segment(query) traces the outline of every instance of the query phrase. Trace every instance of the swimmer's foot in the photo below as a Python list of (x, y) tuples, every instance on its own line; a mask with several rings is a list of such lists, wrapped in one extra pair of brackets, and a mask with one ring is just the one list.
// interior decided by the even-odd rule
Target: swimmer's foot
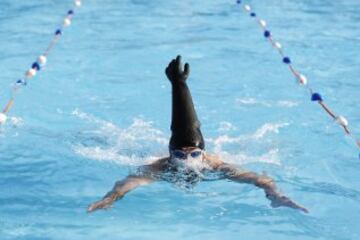
[(107, 209), (111, 207), (113, 202), (115, 201), (111, 198), (107, 197), (108, 198), (105, 198), (99, 201), (95, 202), (88, 207), (87, 211), (88, 213), (93, 212), (100, 209)]
[(271, 206), (274, 208), (282, 207), (287, 207), (300, 210), (304, 212), (305, 213), (309, 213), (308, 209), (299, 205), (293, 201), (289, 198), (285, 196), (281, 196), (280, 194), (273, 192), (269, 193), (266, 193), (266, 197), (271, 201)]

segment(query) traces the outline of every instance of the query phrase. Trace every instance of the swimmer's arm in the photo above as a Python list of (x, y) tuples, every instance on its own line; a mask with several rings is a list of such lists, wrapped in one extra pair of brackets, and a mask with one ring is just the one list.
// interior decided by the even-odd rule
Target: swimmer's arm
[(264, 190), (266, 196), (271, 202), (271, 206), (274, 207), (286, 206), (294, 209), (298, 209), (308, 214), (308, 210), (294, 202), (289, 198), (280, 194), (277, 190), (277, 188), (273, 180), (269, 177), (265, 175), (259, 175), (253, 172), (243, 170), (239, 169), (233, 165), (226, 163), (215, 157), (211, 156), (207, 156), (206, 158), (209, 162), (212, 167), (217, 170), (224, 174), (226, 178), (236, 182), (241, 183), (252, 184)]
[(123, 180), (116, 182), (112, 190), (105, 195), (102, 199), (90, 205), (87, 210), (88, 212), (92, 212), (99, 209), (105, 209), (110, 208), (113, 203), (119, 199), (123, 198), (127, 193), (131, 191), (140, 186), (147, 185), (157, 180), (153, 176), (153, 174), (162, 170), (162, 167), (167, 160), (167, 158), (165, 158), (157, 161), (152, 164), (143, 166), (140, 168), (143, 174), (139, 175), (135, 175), (129, 176)]
[(140, 186), (149, 184), (153, 182), (155, 180), (148, 177), (138, 176), (128, 176), (128, 177), (121, 181), (116, 182), (112, 190), (105, 195), (102, 199), (90, 205), (87, 210), (88, 212), (92, 212), (99, 209), (105, 209), (110, 208), (113, 203), (119, 199), (123, 198), (127, 193), (136, 188)]

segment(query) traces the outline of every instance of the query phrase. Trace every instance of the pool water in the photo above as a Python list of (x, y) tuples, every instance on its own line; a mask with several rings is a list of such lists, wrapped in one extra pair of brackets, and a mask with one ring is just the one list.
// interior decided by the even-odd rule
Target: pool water
[[(234, 1), (216, 0), (210, 1), (122, 0), (87, 0), (75, 14), (73, 23), (64, 33), (59, 43), (49, 57), (47, 66), (19, 94), (9, 115), (10, 121), (0, 129), (0, 239), (269, 239), (329, 239), (344, 240), (360, 238), (360, 182), (358, 149), (337, 124), (330, 120), (317, 104), (310, 101), (308, 93), (297, 85), (278, 55), (270, 46), (253, 20)], [(320, 92), (331, 108), (347, 117), (355, 134), (360, 135), (359, 92), (360, 58), (359, 1), (306, 1), (283, 0), (279, 1), (249, 1), (256, 13), (266, 20), (274, 36), (279, 40), (297, 68), (307, 75), (312, 87)], [(192, 66), (189, 82), (209, 151), (217, 153), (227, 161), (260, 173), (264, 171), (275, 179), (281, 191), (310, 210), (309, 214), (285, 208), (272, 209), (262, 190), (224, 180), (199, 183), (196, 187), (186, 190), (163, 181), (135, 190), (108, 210), (87, 214), (86, 209), (90, 203), (101, 198), (114, 184), (138, 166), (166, 155), (169, 135), (171, 88), (163, 70), (178, 53)], [(11, 83), (17, 80), (48, 44), (54, 31), (73, 1), (47, 0), (27, 1), (3, 0), (0, 10), (0, 105), (4, 106), (10, 96)]]

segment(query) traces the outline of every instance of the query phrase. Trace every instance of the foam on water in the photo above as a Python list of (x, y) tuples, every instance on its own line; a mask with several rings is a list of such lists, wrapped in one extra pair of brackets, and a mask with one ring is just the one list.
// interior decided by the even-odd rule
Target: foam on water
[[(149, 163), (167, 155), (167, 149), (168, 139), (162, 131), (154, 127), (152, 122), (137, 118), (135, 118), (130, 126), (125, 128), (121, 128), (110, 122), (101, 119), (76, 109), (71, 113), (82, 120), (94, 123), (98, 128), (82, 133), (84, 137), (78, 138), (79, 142), (73, 145), (74, 152), (86, 158), (102, 161), (109, 161), (124, 165), (139, 165)], [(216, 153), (226, 161), (236, 164), (243, 164), (255, 162), (262, 162), (280, 165), (281, 161), (278, 155), (279, 150), (277, 146), (267, 142), (267, 136), (279, 133), (279, 130), (289, 125), (288, 123), (266, 123), (258, 128), (254, 133), (232, 137), (226, 134), (221, 135), (215, 138), (205, 138), (211, 147), (207, 151)], [(232, 123), (226, 122), (222, 122), (219, 130), (229, 130), (233, 129)], [(249, 153), (245, 150), (250, 146), (254, 149), (262, 148), (267, 150), (260, 152), (260, 155), (253, 152)], [(236, 152), (229, 152), (223, 149), (229, 145), (237, 145), (239, 150)]]
[[(126, 128), (121, 128), (110, 122), (102, 120), (96, 117), (76, 109), (72, 114), (77, 117), (85, 121), (95, 123), (98, 128), (84, 133), (83, 132), (85, 140), (98, 138), (103, 139), (101, 144), (95, 141), (89, 146), (88, 141), (79, 142), (73, 146), (73, 150), (78, 154), (87, 158), (102, 161), (111, 161), (123, 165), (139, 165), (151, 162), (160, 157), (161, 150), (154, 150), (152, 147), (153, 144), (158, 144), (162, 150), (164, 152), (168, 140), (160, 130), (156, 129), (152, 126), (152, 122), (147, 122), (139, 118), (135, 118), (130, 126)], [(152, 151), (155, 155), (150, 155)]]
[(24, 125), (24, 120), (20, 117), (11, 117), (10, 119), (11, 125), (15, 127), (19, 127)]
[(0, 125), (0, 138), (4, 138), (8, 137), (9, 132), (11, 134), (9, 135), (16, 136), (19, 134), (15, 131), (12, 130), (15, 128), (19, 128), (23, 126), (24, 124), (24, 120), (20, 117), (10, 117), (5, 125)]
[(237, 105), (242, 106), (252, 106), (250, 105), (258, 106), (271, 107), (290, 108), (295, 107), (299, 105), (299, 102), (292, 101), (288, 100), (281, 100), (273, 101), (263, 100), (259, 100), (255, 98), (249, 97), (251, 98), (237, 98), (235, 101)]

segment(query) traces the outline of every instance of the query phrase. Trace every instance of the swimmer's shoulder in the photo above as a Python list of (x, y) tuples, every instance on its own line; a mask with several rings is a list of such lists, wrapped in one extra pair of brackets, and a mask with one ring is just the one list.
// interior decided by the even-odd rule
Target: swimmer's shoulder
[(154, 171), (161, 171), (165, 169), (169, 166), (169, 163), (170, 157), (165, 157), (160, 159), (159, 159), (155, 161), (151, 164), (148, 166)]
[(145, 165), (138, 167), (137, 171), (137, 175), (145, 176), (151, 178), (157, 178), (158, 174), (160, 174), (166, 169), (168, 165), (169, 157), (165, 157), (154, 161), (153, 163)]
[(207, 163), (208, 164), (214, 169), (216, 169), (222, 165), (223, 163), (224, 165), (224, 163), (219, 156), (214, 154), (210, 154), (206, 152), (203, 154), (205, 154), (205, 158), (204, 158)]

